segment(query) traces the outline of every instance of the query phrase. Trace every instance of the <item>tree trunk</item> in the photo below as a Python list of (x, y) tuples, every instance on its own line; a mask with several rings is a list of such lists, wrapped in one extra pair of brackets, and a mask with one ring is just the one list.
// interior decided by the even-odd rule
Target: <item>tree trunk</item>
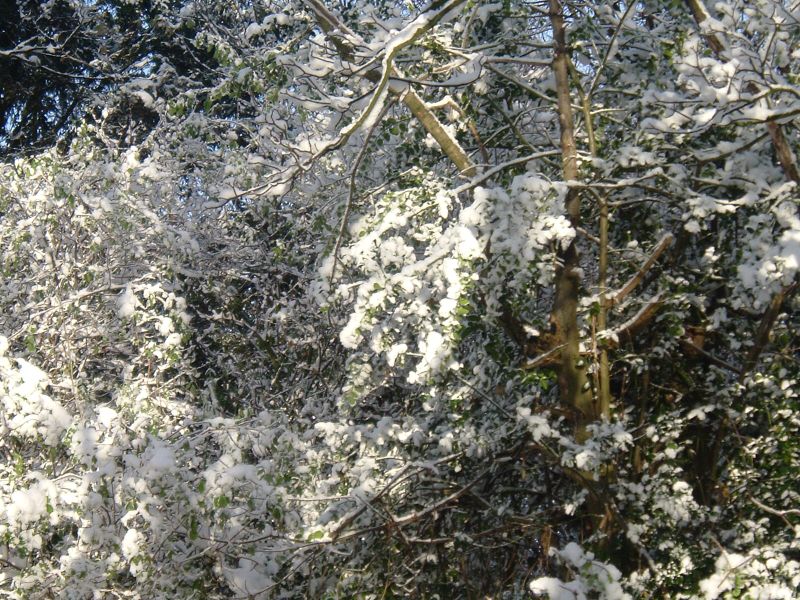
[[(580, 337), (577, 316), (581, 283), (578, 250), (575, 238), (565, 250), (559, 252), (554, 305), (551, 314), (551, 320), (561, 347), (561, 363), (559, 377), (560, 396), (562, 404), (574, 410), (578, 416), (577, 432), (579, 440), (586, 437), (586, 425), (601, 416), (600, 408), (594, 399), (587, 374), (586, 361), (582, 359), (580, 351)], [(568, 61), (566, 41), (566, 29), (560, 0), (549, 0), (554, 48), (553, 69), (556, 83), (563, 171), (564, 178), (567, 182), (576, 181), (578, 177), (577, 158), (568, 74)], [(572, 227), (577, 231), (580, 224), (580, 194), (576, 188), (569, 188), (565, 201), (565, 209)]]

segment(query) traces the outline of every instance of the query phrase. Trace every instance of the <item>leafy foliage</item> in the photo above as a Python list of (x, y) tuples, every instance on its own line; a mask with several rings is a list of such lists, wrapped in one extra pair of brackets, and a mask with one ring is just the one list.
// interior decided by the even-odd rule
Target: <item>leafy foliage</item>
[[(798, 7), (779, 1), (700, 3), (493, 3), (438, 0), (432, 3), (198, 2), (50, 3), (37, 19), (19, 3), (20, 25), (4, 34), (0, 58), (37, 86), (8, 87), (0, 106), (5, 129), (0, 181), (0, 588), (8, 597), (128, 598), (446, 598), (792, 598), (800, 585), (798, 499), (798, 278), (800, 226), (797, 213)], [(579, 359), (565, 368), (567, 338), (556, 315), (571, 277)], [(583, 374), (592, 415), (567, 394), (569, 372)], [(564, 50), (569, 61), (565, 79), (552, 64)], [(578, 177), (566, 177), (572, 142)], [(556, 47), (561, 16), (569, 47)]]

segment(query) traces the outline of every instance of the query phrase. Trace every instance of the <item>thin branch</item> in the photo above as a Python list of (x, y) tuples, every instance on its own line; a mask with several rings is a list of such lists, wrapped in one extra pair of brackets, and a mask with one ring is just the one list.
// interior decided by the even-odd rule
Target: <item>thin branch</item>
[[(800, 171), (797, 166), (796, 158), (792, 149), (787, 140), (779, 123), (773, 117), (766, 122), (767, 129), (772, 141), (779, 161), (786, 177), (800, 186)], [(699, 27), (703, 29), (703, 23), (707, 21), (711, 16), (702, 0), (686, 0), (694, 18)], [(717, 57), (728, 49), (727, 43), (721, 33), (709, 32), (702, 34)], [(746, 87), (747, 91), (755, 95), (759, 94), (761, 91), (753, 82), (749, 82)]]
[(519, 87), (530, 94), (534, 97), (549, 103), (555, 102), (555, 99), (550, 97), (517, 78), (498, 69), (488, 63), (484, 66), (490, 71)]
[(454, 190), (455, 194), (466, 192), (477, 186), (501, 172), (510, 167), (522, 164), (535, 159), (561, 155), (560, 150), (548, 150), (535, 153), (507, 161), (496, 166), (482, 173), (478, 176), (473, 178), (468, 182), (460, 186)]
[(688, 338), (682, 338), (680, 341), (680, 345), (689, 352), (698, 354), (713, 364), (734, 373), (740, 373), (740, 369), (717, 357), (708, 352)]
[(426, 516), (439, 510), (459, 498), (465, 494), (484, 477), (490, 472), (490, 469), (486, 469), (460, 489), (432, 505), (420, 510), (411, 512), (399, 517), (394, 517), (394, 522), (398, 527), (418, 520)]
[[(350, 526), (358, 517), (366, 511), (369, 504), (377, 501), (399, 483), (407, 474), (410, 469), (410, 465), (405, 465), (375, 496), (368, 501), (364, 501), (361, 506), (347, 514), (338, 524), (335, 529), (331, 532), (330, 537), (334, 541), (339, 538), (346, 528)], [(425, 469), (418, 469), (412, 474), (421, 473)]]
[(533, 66), (549, 67), (552, 62), (548, 59), (532, 59), (519, 57), (503, 56), (485, 56), (484, 60), (488, 63), (500, 64), (507, 63), (521, 64)]
[(557, 345), (551, 349), (524, 363), (519, 367), (524, 370), (531, 370), (543, 367), (551, 367), (561, 365), (560, 354), (563, 348), (563, 345)]
[(491, 404), (508, 418), (512, 420), (516, 417), (511, 413), (497, 403), (487, 394), (475, 386), (466, 379), (462, 377), (455, 371), (456, 378), (485, 400)]
[(610, 56), (621, 30), (631, 11), (639, 5), (635, 2), (630, 2), (625, 12), (619, 21), (609, 41), (605, 52), (601, 62), (597, 69), (590, 85), (587, 96), (591, 97), (597, 88), (602, 73), (608, 62)]
[(756, 506), (762, 510), (768, 513), (772, 514), (776, 516), (784, 517), (788, 515), (796, 515), (800, 516), (800, 509), (792, 509), (778, 510), (770, 507), (764, 504), (758, 500), (752, 497), (750, 497), (751, 502)]
[[(405, 479), (435, 468), (437, 465), (446, 463), (461, 457), (463, 453), (459, 452), (444, 457), (428, 464), (405, 465), (377, 494), (349, 513), (339, 522), (335, 529), (331, 532), (330, 537), (331, 541), (344, 538), (349, 536), (344, 535), (344, 530), (348, 527), (362, 514), (366, 511), (369, 505), (378, 501), (390, 491)], [(417, 468), (410, 472), (415, 465)]]

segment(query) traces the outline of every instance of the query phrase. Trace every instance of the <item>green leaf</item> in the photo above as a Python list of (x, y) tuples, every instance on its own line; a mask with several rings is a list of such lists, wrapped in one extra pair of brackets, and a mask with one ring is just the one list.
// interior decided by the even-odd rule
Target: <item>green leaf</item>
[(312, 541), (319, 540), (323, 538), (325, 534), (322, 530), (318, 530), (311, 532), (307, 537), (307, 541)]
[(192, 516), (190, 521), (189, 538), (191, 540), (196, 540), (198, 537), (198, 525), (196, 517)]

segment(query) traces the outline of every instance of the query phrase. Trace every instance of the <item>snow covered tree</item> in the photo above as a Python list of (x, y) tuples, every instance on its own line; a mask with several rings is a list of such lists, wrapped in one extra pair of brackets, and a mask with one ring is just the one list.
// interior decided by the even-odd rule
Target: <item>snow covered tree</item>
[[(0, 173), (0, 411), (0, 586), (9, 597), (400, 598), (634, 598), (791, 598), (800, 584), (800, 509), (794, 477), (799, 465), (797, 280), (800, 250), (796, 159), (800, 7), (788, 2), (518, 2), (226, 2), (200, 0), (190, 3), (68, 4), (81, 17), (70, 30), (107, 48), (98, 59), (117, 76), (80, 85), (88, 70), (63, 71), (77, 49), (11, 40), (0, 58), (44, 69), (37, 53), (51, 54), (76, 90), (49, 96), (34, 124), (16, 108), (4, 109), (5, 131), (52, 147), (22, 158), (7, 141)], [(146, 31), (147, 43), (127, 52), (124, 31)], [(73, 97), (77, 107), (66, 114), (56, 108)]]

